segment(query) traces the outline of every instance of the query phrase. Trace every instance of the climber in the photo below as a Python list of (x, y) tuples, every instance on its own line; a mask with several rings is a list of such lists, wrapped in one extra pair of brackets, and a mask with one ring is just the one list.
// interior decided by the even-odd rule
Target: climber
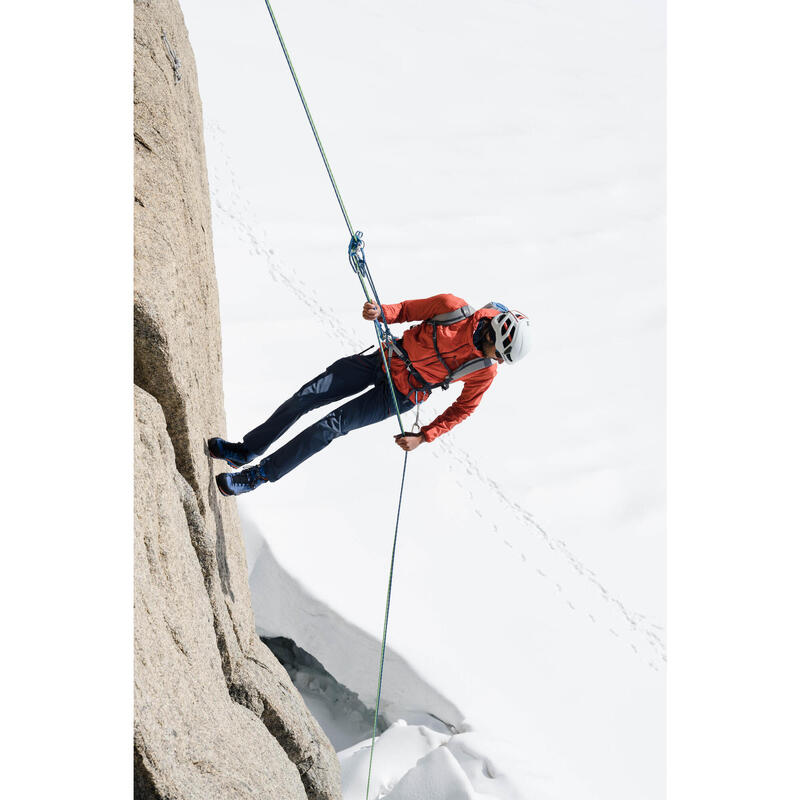
[[(423, 322), (408, 329), (400, 340), (384, 345), (401, 414), (427, 399), (433, 388), (447, 388), (451, 381), (464, 381), (460, 395), (441, 415), (415, 433), (396, 434), (395, 441), (407, 453), (447, 432), (473, 412), (496, 375), (498, 363), (517, 363), (531, 348), (530, 322), (526, 316), (495, 302), (476, 311), (453, 294), (440, 294), (430, 298), (380, 306), (366, 301), (361, 312), (364, 319), (375, 322), (383, 313), (386, 323)], [(215, 478), (220, 491), (227, 496), (246, 493), (266, 482), (275, 482), (339, 436), (390, 417), (395, 410), (380, 350), (369, 355), (359, 354), (341, 358), (284, 402), (266, 421), (245, 435), (239, 444), (216, 437), (208, 440), (209, 453), (236, 468), (246, 465), (263, 453), (305, 413), (327, 404), (372, 388), (337, 408), (257, 464), (237, 473), (221, 473)]]

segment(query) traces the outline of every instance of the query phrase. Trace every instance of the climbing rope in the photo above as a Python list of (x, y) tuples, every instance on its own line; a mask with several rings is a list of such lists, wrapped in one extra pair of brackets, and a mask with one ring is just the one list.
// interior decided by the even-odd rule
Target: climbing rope
[(346, 223), (351, 237), (355, 234), (335, 180), (322, 144), (291, 60), (269, 0), (265, 0), (270, 15), (293, 79), (312, 130), (319, 150), (322, 157)]
[[(377, 304), (380, 314), (379, 319), (373, 320), (379, 347), (401, 435), (405, 433), (395, 389), (391, 378), (390, 365), (386, 355), (392, 351), (388, 346), (393, 337), (389, 329), (377, 291), (366, 261), (363, 234), (359, 231), (354, 231), (317, 130), (269, 0), (265, 0), (267, 8), (304, 109), (348, 229), (350, 236), (348, 255), (351, 266), (358, 277), (368, 302)], [(406, 450), (404, 457), (389, 572), (380, 656), (376, 700), (365, 798), (369, 799), (372, 767), (379, 715), (392, 586), (402, 502), (408, 455)]]
[(379, 320), (373, 321), (379, 343), (379, 349), (383, 362), (401, 434), (405, 433), (394, 387), (390, 375), (390, 367), (386, 356), (387, 352), (391, 353), (390, 343), (395, 340), (389, 329), (381, 303), (364, 255), (364, 244), (362, 232), (358, 231), (352, 236), (348, 251), (349, 260), (354, 271), (358, 276), (367, 300), (372, 302), (365, 280), (375, 297), (375, 302), (380, 312)]
[(396, 519), (388, 582), (381, 649), (376, 703), (374, 716), (366, 792), (366, 800), (369, 800), (369, 792), (374, 751), (375, 741), (377, 734), (377, 730), (385, 653), (392, 585), (398, 534), (400, 513), (402, 501), (408, 454), (405, 451)]

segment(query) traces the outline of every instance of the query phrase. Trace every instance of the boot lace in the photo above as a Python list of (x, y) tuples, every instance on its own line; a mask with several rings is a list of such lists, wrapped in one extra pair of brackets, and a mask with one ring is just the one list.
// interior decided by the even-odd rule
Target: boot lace
[(265, 481), (259, 465), (242, 471), (233, 475), (231, 481), (234, 485), (245, 486), (250, 489), (254, 489)]

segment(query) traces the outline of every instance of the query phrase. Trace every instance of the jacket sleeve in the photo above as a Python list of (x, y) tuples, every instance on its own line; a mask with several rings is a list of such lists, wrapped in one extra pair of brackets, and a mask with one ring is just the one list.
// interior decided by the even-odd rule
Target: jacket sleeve
[(396, 304), (383, 304), (382, 308), (388, 324), (426, 320), (435, 315), (457, 309), (468, 304), (463, 299), (451, 294), (439, 294), (428, 298), (416, 300), (409, 300)]
[[(426, 442), (431, 442), (437, 437), (450, 430), (456, 425), (466, 419), (479, 405), (483, 395), (492, 383), (497, 371), (497, 367), (493, 365), (488, 371), (481, 370), (473, 376), (468, 376), (464, 381), (464, 385), (458, 399), (452, 404), (440, 415), (429, 424), (421, 428), (420, 432)], [(488, 372), (487, 377), (483, 376), (483, 372)]]

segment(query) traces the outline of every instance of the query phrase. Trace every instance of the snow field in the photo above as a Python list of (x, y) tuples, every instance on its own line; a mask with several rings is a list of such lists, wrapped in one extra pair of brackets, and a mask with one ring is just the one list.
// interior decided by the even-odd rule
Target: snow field
[[(411, 454), (401, 523), (383, 710), (401, 733), (381, 736), (378, 772), (393, 796), (473, 796), (629, 800), (663, 797), (664, 602), (663, 540), (663, 5), (622, 0), (480, 4), (413, 1), (402, 8), (359, 0), (333, 4), (311, 1), (273, 4), (355, 225), (366, 233), (367, 257), (385, 302), (451, 290), (477, 306), (494, 299), (519, 307), (535, 319), (538, 346), (523, 366), (503, 369), (474, 417), (443, 438)], [(346, 262), (346, 232), (265, 11), (260, 3), (186, 0), (183, 5), (198, 63), (204, 108), (223, 328), (224, 376), (229, 435), (239, 437), (328, 363), (371, 344), (372, 330), (360, 320), (361, 291)], [(245, 523), (255, 616), (260, 632), (291, 637), (371, 708), (401, 461), (390, 421), (344, 437), (280, 482), (237, 500)], [(434, 740), (410, 729), (430, 713), (464, 731), (468, 720), (476, 759), (460, 761), (455, 747), (463, 733), (407, 762), (405, 736)], [(456, 397), (453, 389), (423, 406), (423, 422)], [(344, 791), (359, 793), (356, 749)], [(273, 561), (296, 585), (277, 582)], [(470, 763), (491, 765), (492, 779)]]

